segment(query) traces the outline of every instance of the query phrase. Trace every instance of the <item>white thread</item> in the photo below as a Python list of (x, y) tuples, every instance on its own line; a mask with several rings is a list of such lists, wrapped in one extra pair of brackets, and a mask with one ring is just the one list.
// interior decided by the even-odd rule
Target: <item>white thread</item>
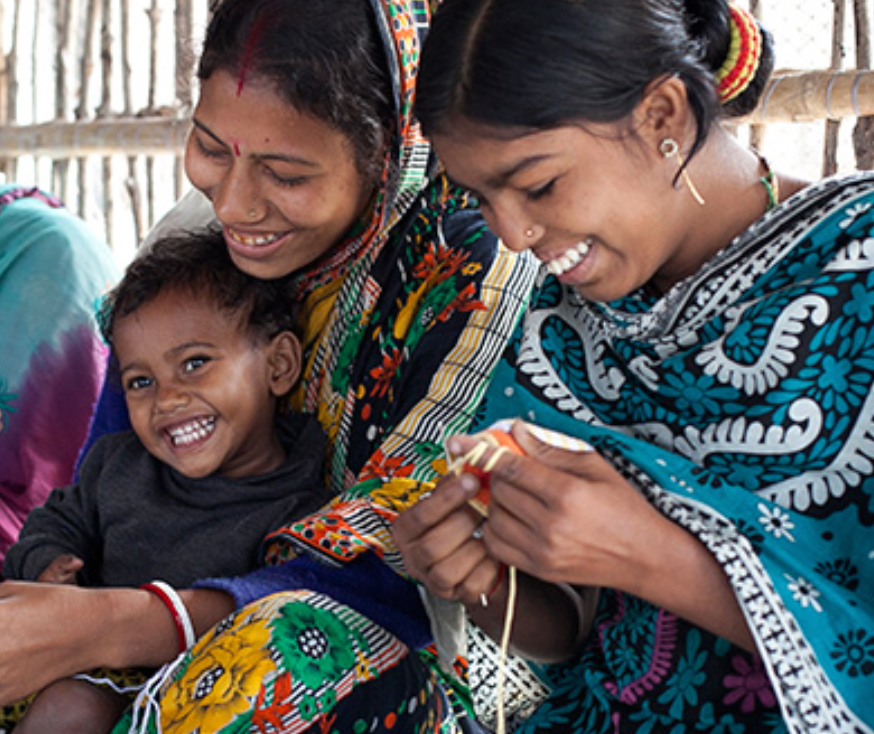
[(496, 686), (497, 706), (496, 716), (497, 720), (496, 734), (506, 734), (506, 718), (504, 706), (504, 691), (506, 675), (506, 663), (509, 652), (509, 644), (515, 613), (515, 605), (517, 589), (516, 567), (508, 566), (508, 594), (500, 650), (498, 677)]
[[(148, 734), (149, 713), (154, 714), (155, 734), (162, 734), (159, 697), (161, 690), (167, 683), (184, 660), (186, 653), (180, 653), (176, 659), (166, 664), (161, 668), (147, 681), (133, 703), (131, 724), (129, 730), (129, 734)], [(143, 717), (140, 721), (140, 711), (143, 711)]]
[(114, 681), (107, 677), (96, 677), (83, 673), (71, 676), (75, 679), (82, 680), (97, 686), (112, 688), (115, 692), (123, 695), (139, 691), (143, 688), (145, 684), (126, 686), (120, 686)]
[[(496, 734), (506, 734), (506, 719), (504, 703), (504, 693), (509, 644), (515, 611), (516, 589), (516, 568), (509, 565), (509, 582), (508, 595), (499, 653), (496, 689)], [(509, 451), (506, 446), (500, 444), (493, 435), (486, 433), (477, 437), (479, 442), (466, 454), (452, 461), (449, 468), (456, 476), (462, 472), (464, 465), (476, 466), (490, 448), (494, 450), (482, 467), (484, 471), (491, 472), (503, 454)], [(482, 607), (488, 607), (488, 596), (482, 592), (479, 599)]]

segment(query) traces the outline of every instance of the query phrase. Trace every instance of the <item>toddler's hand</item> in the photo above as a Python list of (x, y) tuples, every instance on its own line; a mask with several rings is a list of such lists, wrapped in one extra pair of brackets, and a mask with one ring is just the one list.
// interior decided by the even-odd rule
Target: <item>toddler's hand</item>
[(71, 554), (66, 554), (56, 557), (42, 572), (38, 578), (38, 582), (48, 583), (77, 585), (77, 573), (84, 567), (84, 562), (79, 558)]

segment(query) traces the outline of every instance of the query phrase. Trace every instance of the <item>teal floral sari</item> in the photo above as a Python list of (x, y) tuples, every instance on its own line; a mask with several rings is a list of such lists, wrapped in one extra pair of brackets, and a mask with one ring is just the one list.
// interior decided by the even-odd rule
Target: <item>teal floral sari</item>
[(658, 300), (639, 292), (613, 304), (588, 303), (550, 276), (542, 276), (531, 305), (493, 379), (477, 419), (477, 427), (511, 416), (585, 439), (613, 463), (661, 512), (699, 538), (721, 563), (749, 622), (760, 655), (753, 656), (643, 601), (605, 589), (592, 636), (576, 660), (542, 669), (552, 694), (522, 728), (523, 732), (628, 732), (758, 734), (773, 732), (874, 732), (874, 175), (858, 175), (810, 186), (759, 220), (703, 269)]

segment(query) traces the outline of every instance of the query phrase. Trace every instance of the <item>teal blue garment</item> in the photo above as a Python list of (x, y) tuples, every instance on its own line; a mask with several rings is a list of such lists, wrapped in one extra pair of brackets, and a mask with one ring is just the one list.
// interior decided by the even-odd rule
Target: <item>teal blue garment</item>
[(84, 439), (105, 369), (105, 350), (97, 331), (94, 310), (97, 299), (117, 280), (118, 273), (107, 244), (57, 201), (31, 187), (0, 185), (0, 560), (14, 540), (28, 511), (44, 501), (52, 488), (70, 483), (73, 467)]
[(765, 734), (769, 732), (874, 732), (874, 176), (861, 174), (812, 185), (758, 221), (697, 274), (657, 299), (640, 292), (612, 304), (588, 303), (549, 275), (542, 276), (530, 308), (492, 382), (477, 420), (478, 428), (512, 416), (587, 440), (625, 475), (660, 511), (698, 537), (722, 564), (753, 631), (761, 657), (752, 656), (646, 602), (611, 589), (603, 592), (593, 635), (576, 660), (541, 670), (554, 689), (521, 732)]

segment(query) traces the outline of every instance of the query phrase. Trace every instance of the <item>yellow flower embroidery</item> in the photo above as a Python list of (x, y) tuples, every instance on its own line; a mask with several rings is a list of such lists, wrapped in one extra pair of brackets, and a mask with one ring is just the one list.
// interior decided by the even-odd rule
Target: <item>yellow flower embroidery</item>
[(264, 621), (258, 621), (227, 631), (216, 638), (213, 644), (194, 658), (182, 676), (170, 686), (164, 698), (161, 719), (165, 734), (186, 734), (197, 730), (201, 734), (209, 734), (220, 730), (240, 714), (252, 710), (252, 701), (260, 689), (265, 675), (274, 670), (275, 666), (269, 655), (268, 644), (271, 636)]
[(378, 489), (373, 490), (369, 495), (370, 501), (377, 505), (394, 510), (398, 512), (411, 506), (421, 499), (422, 495), (433, 490), (434, 484), (405, 478), (396, 478), (387, 481)]

